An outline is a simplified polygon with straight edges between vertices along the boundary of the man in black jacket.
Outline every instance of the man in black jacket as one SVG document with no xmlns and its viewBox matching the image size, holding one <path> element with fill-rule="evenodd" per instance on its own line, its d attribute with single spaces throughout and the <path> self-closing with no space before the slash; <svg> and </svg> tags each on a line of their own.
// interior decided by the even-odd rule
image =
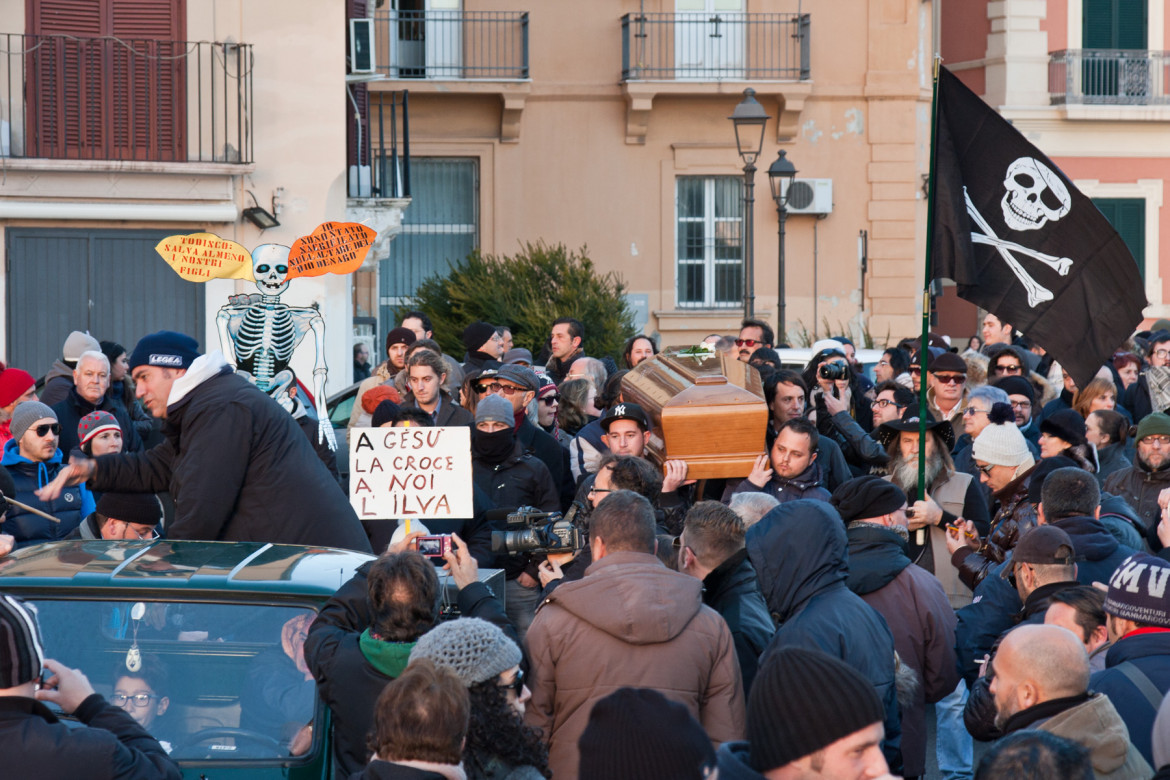
<svg viewBox="0 0 1170 780">
<path fill-rule="evenodd" d="M 200 356 L 196 340 L 180 333 L 161 331 L 141 339 L 129 359 L 137 394 L 151 414 L 164 420 L 165 442 L 145 452 L 116 454 L 74 461 L 39 493 L 43 501 L 55 497 L 64 486 L 86 481 L 98 492 L 170 492 L 176 503 L 176 516 L 166 532 L 173 539 L 251 541 L 328 546 L 370 552 L 370 545 L 348 500 L 289 413 L 251 383 L 236 374 L 219 351 Z"/>
<path fill-rule="evenodd" d="M 67 457 L 79 444 L 78 424 L 83 417 L 95 411 L 106 411 L 115 417 L 122 432 L 124 453 L 142 450 L 142 442 L 127 411 L 116 405 L 106 396 L 109 385 L 110 368 L 108 359 L 101 351 L 87 351 L 81 355 L 73 372 L 73 385 L 69 390 L 66 398 L 52 406 L 62 429 L 58 446 Z"/>
<path fill-rule="evenodd" d="M 767 646 L 775 630 L 766 604 L 760 592 L 756 572 L 748 560 L 744 544 L 745 528 L 742 521 L 734 511 L 717 501 L 703 501 L 694 505 L 687 513 L 684 528 L 678 540 L 678 570 L 703 581 L 703 602 L 718 612 L 727 623 L 732 635 L 743 679 L 745 698 L 749 692 L 757 670 L 759 657 Z"/>
<path fill-rule="evenodd" d="M 373 723 L 375 704 L 384 687 L 405 669 L 416 640 L 436 624 L 440 583 L 431 563 L 408 548 L 422 533 L 415 532 L 391 547 L 383 557 L 366 564 L 327 602 L 310 628 L 304 646 L 305 660 L 317 682 L 319 694 L 333 714 L 334 777 L 348 777 L 367 764 L 371 756 L 366 740 Z M 458 590 L 457 605 L 462 616 L 482 618 L 501 627 L 518 645 L 519 641 L 498 600 L 478 578 L 478 567 L 462 540 L 453 535 L 454 550 L 444 557 Z"/>
<path fill-rule="evenodd" d="M 13 596 L 0 595 L 0 746 L 4 755 L 4 777 L 72 780 L 81 776 L 94 780 L 179 780 L 181 772 L 159 743 L 125 711 L 109 703 L 94 690 L 83 673 L 43 656 L 41 635 L 34 612 Z M 82 727 L 66 727 L 41 701 L 54 703 L 86 725 Z M 39 686 L 42 668 L 48 668 L 53 675 Z"/>
</svg>

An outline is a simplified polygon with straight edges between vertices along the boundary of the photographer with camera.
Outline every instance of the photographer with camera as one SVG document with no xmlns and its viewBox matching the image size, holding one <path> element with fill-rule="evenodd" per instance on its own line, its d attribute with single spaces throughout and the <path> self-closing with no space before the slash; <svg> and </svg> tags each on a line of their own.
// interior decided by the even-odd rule
<svg viewBox="0 0 1170 780">
<path fill-rule="evenodd" d="M 622 685 L 656 689 L 687 708 L 716 744 L 741 738 L 745 730 L 745 708 L 740 671 L 730 630 L 717 612 L 702 603 L 702 581 L 670 570 L 655 557 L 656 546 L 654 512 L 649 501 L 630 491 L 611 491 L 591 515 L 589 544 L 593 561 L 580 581 L 564 583 L 543 601 L 528 632 L 532 696 L 524 716 L 527 723 L 542 729 L 549 744 L 549 766 L 556 778 L 577 778 L 579 759 L 578 742 L 595 703 Z"/>
</svg>

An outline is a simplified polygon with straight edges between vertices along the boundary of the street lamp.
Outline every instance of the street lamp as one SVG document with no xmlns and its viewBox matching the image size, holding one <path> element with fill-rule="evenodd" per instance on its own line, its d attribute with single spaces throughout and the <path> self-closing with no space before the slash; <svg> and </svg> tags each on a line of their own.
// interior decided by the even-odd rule
<svg viewBox="0 0 1170 780">
<path fill-rule="evenodd" d="M 736 107 L 731 118 L 735 129 L 738 152 L 744 162 L 744 234 L 743 238 L 745 278 L 744 293 L 744 316 L 747 320 L 754 316 L 754 258 L 753 223 L 755 162 L 762 150 L 765 126 L 769 118 L 761 104 L 756 99 L 754 90 L 748 87 L 744 92 L 744 98 Z"/>
<path fill-rule="evenodd" d="M 777 158 L 768 169 L 769 181 L 773 199 L 777 205 L 779 216 L 778 285 L 778 325 L 777 334 L 781 337 L 777 343 L 783 343 L 786 328 L 785 275 L 785 242 L 787 210 L 787 204 L 791 187 L 797 172 L 795 166 L 787 159 L 785 150 L 780 150 Z"/>
</svg>

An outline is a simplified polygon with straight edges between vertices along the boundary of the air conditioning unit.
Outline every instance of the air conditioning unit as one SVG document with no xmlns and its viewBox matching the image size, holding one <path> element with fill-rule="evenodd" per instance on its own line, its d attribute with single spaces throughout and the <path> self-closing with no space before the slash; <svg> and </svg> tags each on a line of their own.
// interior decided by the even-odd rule
<svg viewBox="0 0 1170 780">
<path fill-rule="evenodd" d="M 349 20 L 350 29 L 349 42 L 349 74 L 372 74 L 376 72 L 375 51 L 374 22 L 373 18 L 354 18 Z"/>
<path fill-rule="evenodd" d="M 830 214 L 833 208 L 832 185 L 832 179 L 796 179 L 784 191 L 787 195 L 787 210 L 789 214 L 806 214 L 823 215 Z"/>
</svg>

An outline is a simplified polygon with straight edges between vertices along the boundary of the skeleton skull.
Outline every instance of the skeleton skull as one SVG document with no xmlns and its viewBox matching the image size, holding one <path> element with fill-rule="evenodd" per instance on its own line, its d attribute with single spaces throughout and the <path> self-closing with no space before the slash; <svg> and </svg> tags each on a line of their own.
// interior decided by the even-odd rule
<svg viewBox="0 0 1170 780">
<path fill-rule="evenodd" d="M 1004 221 L 1009 228 L 1018 231 L 1038 230 L 1050 221 L 1056 222 L 1070 211 L 1071 198 L 1065 185 L 1058 175 L 1038 160 L 1027 157 L 1021 157 L 1012 162 L 1005 175 L 1004 185 L 1006 192 L 1001 204 Z"/>
<path fill-rule="evenodd" d="M 287 288 L 288 260 L 290 253 L 290 247 L 276 244 L 264 244 L 255 248 L 252 253 L 253 275 L 257 287 L 261 293 L 267 296 L 280 296 Z"/>
</svg>

